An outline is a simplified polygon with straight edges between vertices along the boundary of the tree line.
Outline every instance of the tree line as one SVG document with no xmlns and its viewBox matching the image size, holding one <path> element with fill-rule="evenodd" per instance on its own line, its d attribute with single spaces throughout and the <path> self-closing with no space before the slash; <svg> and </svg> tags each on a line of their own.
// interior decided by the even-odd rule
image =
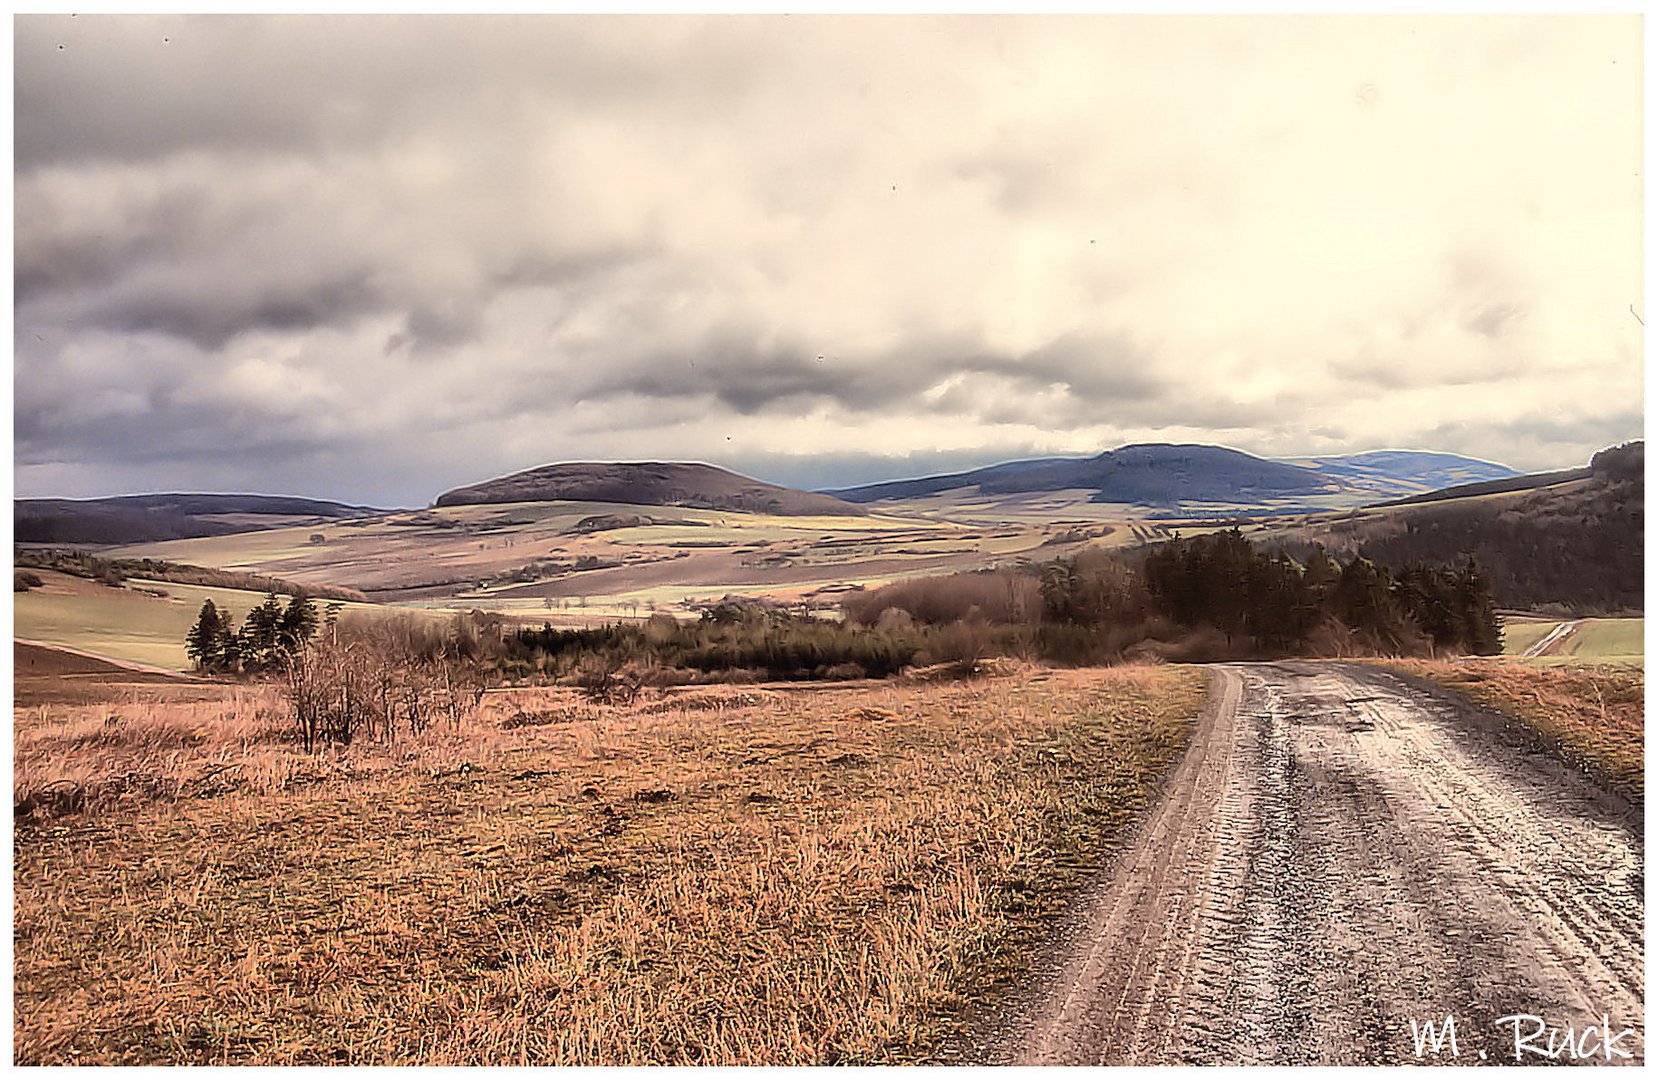
<svg viewBox="0 0 1658 1080">
<path fill-rule="evenodd" d="M 1601 451 L 1593 457 L 1588 479 L 1473 500 L 1463 499 L 1395 509 L 1383 517 L 1363 516 L 1327 524 L 1311 537 L 1389 566 L 1475 557 L 1490 580 L 1495 599 L 1503 607 L 1585 615 L 1640 611 L 1644 606 L 1644 443 L 1636 443 Z"/>
<path fill-rule="evenodd" d="M 1411 563 L 1394 572 L 1363 557 L 1340 558 L 1316 547 L 1300 561 L 1283 550 L 1261 550 L 1234 529 L 1127 552 L 1092 549 L 1051 562 L 905 581 L 849 597 L 838 622 L 761 601 L 733 598 L 709 606 L 690 624 L 661 612 L 646 620 L 575 629 L 509 629 L 499 616 L 477 611 L 442 621 L 402 612 L 340 617 L 337 604 L 320 617 L 311 599 L 294 596 L 285 607 L 273 592 L 241 622 L 206 600 L 185 645 L 200 670 L 275 675 L 283 679 L 304 745 L 420 733 L 437 716 L 458 724 L 493 682 L 528 678 L 570 682 L 605 700 L 628 700 L 641 686 L 710 681 L 877 678 L 942 664 L 967 675 L 992 654 L 1079 665 L 1145 658 L 1192 661 L 1297 656 L 1500 652 L 1503 641 L 1488 578 L 1471 557 L 1458 565 Z"/>
<path fill-rule="evenodd" d="M 211 598 L 204 601 L 196 622 L 185 638 L 185 652 L 199 670 L 220 673 L 258 673 L 275 669 L 287 658 L 298 653 L 315 638 L 324 619 L 331 625 L 338 616 L 339 605 L 330 604 L 325 615 L 320 618 L 314 603 L 307 596 L 292 596 L 285 607 L 276 593 L 272 592 L 250 611 L 239 628 L 229 609 L 221 611 Z"/>
</svg>

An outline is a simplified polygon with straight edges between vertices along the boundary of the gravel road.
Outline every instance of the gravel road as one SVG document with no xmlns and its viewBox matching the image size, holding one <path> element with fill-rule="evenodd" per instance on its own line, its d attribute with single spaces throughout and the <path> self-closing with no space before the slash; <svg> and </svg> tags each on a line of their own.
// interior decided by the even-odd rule
<svg viewBox="0 0 1658 1080">
<path fill-rule="evenodd" d="M 1538 751 L 1498 718 L 1435 688 L 1363 665 L 1313 662 L 1217 666 L 1208 703 L 1190 748 L 1133 841 L 1076 907 L 1057 948 L 986 1033 L 977 1056 L 998 1064 L 1383 1064 L 1418 1060 L 1412 1022 L 1455 1020 L 1457 1053 L 1426 1044 L 1421 1060 L 1470 1064 L 1549 1060 L 1516 1042 L 1544 1051 L 1552 1038 L 1557 1060 L 1644 1060 L 1644 954 L 1643 843 L 1639 811 Z"/>
</svg>

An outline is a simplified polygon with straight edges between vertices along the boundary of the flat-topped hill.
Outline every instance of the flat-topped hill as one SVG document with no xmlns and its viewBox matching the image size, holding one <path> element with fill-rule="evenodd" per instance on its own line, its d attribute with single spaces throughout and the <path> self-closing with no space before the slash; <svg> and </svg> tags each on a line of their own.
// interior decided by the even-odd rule
<svg viewBox="0 0 1658 1080">
<path fill-rule="evenodd" d="M 560 501 L 610 502 L 646 506 L 676 506 L 784 515 L 862 515 L 865 510 L 833 496 L 797 490 L 754 480 L 714 466 L 698 463 L 613 463 L 591 462 L 547 465 L 446 492 L 435 501 L 437 507 L 482 504 Z"/>
</svg>

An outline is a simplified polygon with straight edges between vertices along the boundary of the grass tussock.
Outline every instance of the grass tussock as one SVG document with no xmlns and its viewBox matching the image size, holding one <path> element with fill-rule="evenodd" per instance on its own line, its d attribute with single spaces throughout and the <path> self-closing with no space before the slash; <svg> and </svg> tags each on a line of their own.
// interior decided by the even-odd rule
<svg viewBox="0 0 1658 1080">
<path fill-rule="evenodd" d="M 837 688 L 649 690 L 630 708 L 596 705 L 568 687 L 491 692 L 463 725 L 437 725 L 416 739 L 302 754 L 279 720 L 277 696 L 228 687 L 217 704 L 128 701 L 106 733 L 107 706 L 63 705 L 17 712 L 17 797 L 69 780 L 90 794 L 71 814 L 33 807 L 20 822 L 15 855 L 15 1059 L 22 1063 L 840 1063 L 925 1060 L 1019 967 L 1056 909 L 1142 809 L 1200 706 L 1202 673 L 1168 666 Z M 162 789 L 92 798 L 114 775 L 153 771 Z"/>
<path fill-rule="evenodd" d="M 1432 661 L 1398 660 L 1388 664 L 1463 694 L 1536 730 L 1551 749 L 1597 778 L 1605 786 L 1637 802 L 1644 800 L 1644 669 L 1622 665 L 1543 666 L 1493 660 Z"/>
</svg>

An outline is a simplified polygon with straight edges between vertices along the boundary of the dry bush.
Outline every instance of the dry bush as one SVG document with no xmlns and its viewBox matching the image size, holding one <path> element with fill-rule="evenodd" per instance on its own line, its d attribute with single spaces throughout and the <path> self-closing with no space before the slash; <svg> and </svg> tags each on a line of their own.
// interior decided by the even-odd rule
<svg viewBox="0 0 1658 1080">
<path fill-rule="evenodd" d="M 718 711 L 745 709 L 766 706 L 775 706 L 784 699 L 778 692 L 763 690 L 733 690 L 721 687 L 709 686 L 676 691 L 659 700 L 642 705 L 637 710 L 642 713 Z"/>
<path fill-rule="evenodd" d="M 902 611 L 919 623 L 941 627 L 961 620 L 982 621 L 1005 625 L 1034 621 L 1043 610 L 1038 580 L 1029 574 L 1009 569 L 986 572 L 970 572 L 901 581 L 870 591 L 849 595 L 842 604 L 849 623 L 867 626 L 878 625 L 887 611 Z"/>
<path fill-rule="evenodd" d="M 936 665 L 954 665 L 962 676 L 977 673 L 980 662 L 988 656 L 993 646 L 989 628 L 981 621 L 962 620 L 944 626 L 929 637 L 927 647 L 916 656 L 916 666 L 923 668 Z"/>
<path fill-rule="evenodd" d="M 607 704 L 629 704 L 636 698 L 643 683 L 639 667 L 624 662 L 617 656 L 607 653 L 590 652 L 579 657 L 570 680 L 585 692 L 591 700 Z"/>
<path fill-rule="evenodd" d="M 285 657 L 280 675 L 302 745 L 309 751 L 322 743 L 348 745 L 357 738 L 386 741 L 418 735 L 437 719 L 455 726 L 480 702 L 485 687 L 482 672 L 473 661 L 479 653 L 479 620 L 460 614 L 446 621 L 408 611 L 371 616 L 349 613 L 314 645 Z"/>
</svg>

